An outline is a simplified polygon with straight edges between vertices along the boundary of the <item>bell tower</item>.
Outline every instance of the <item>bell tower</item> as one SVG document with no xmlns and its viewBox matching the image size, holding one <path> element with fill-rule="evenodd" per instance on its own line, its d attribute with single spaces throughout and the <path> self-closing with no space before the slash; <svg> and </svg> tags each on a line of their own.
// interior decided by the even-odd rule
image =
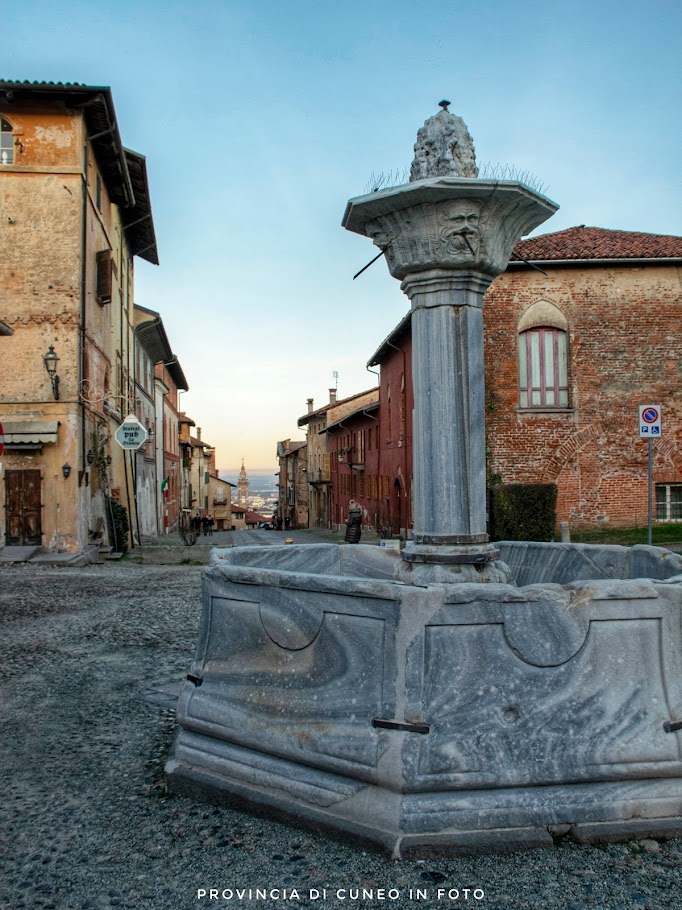
<svg viewBox="0 0 682 910">
<path fill-rule="evenodd" d="M 238 504 L 248 508 L 249 502 L 249 487 L 248 476 L 245 470 L 244 461 L 242 457 L 242 463 L 238 478 L 238 493 L 237 500 Z"/>
</svg>

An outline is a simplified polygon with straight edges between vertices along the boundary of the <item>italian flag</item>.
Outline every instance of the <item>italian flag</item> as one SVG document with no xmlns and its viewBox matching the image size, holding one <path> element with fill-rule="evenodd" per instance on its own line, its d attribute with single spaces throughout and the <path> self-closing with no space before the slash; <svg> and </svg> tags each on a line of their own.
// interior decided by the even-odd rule
<svg viewBox="0 0 682 910">
<path fill-rule="evenodd" d="M 168 477 L 164 478 L 161 485 L 161 489 L 164 494 L 164 495 L 168 495 L 168 490 L 169 484 Z"/>
</svg>

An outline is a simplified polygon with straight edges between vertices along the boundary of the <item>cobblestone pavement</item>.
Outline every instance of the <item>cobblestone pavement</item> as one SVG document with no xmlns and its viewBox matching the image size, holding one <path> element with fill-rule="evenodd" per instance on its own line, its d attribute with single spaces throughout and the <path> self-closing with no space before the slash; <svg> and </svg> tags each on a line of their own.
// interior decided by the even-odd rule
<svg viewBox="0 0 682 910">
<path fill-rule="evenodd" d="M 188 669 L 194 648 L 200 605 L 200 566 L 143 566 L 126 561 L 74 569 L 18 564 L 0 568 L 0 780 L 0 910 L 108 910 L 185 910 L 208 907 L 309 906 L 483 907 L 489 910 L 678 910 L 682 904 L 680 877 L 682 841 L 650 841 L 588 848 L 563 841 L 553 850 L 513 855 L 396 861 L 368 848 L 255 814 L 198 804 L 165 793 L 162 770 L 174 730 L 174 697 Z"/>
<path fill-rule="evenodd" d="M 260 529 L 253 530 L 217 531 L 210 535 L 199 535 L 195 545 L 189 546 L 185 545 L 179 534 L 170 534 L 159 537 L 149 544 L 130 550 L 127 557 L 129 561 L 145 564 L 208 564 L 211 549 L 216 548 L 239 546 L 282 546 L 288 544 L 343 543 L 344 532 L 335 532 L 325 529 L 311 529 L 276 531 Z M 372 531 L 364 530 L 361 542 L 373 544 L 378 543 L 378 536 Z"/>
</svg>

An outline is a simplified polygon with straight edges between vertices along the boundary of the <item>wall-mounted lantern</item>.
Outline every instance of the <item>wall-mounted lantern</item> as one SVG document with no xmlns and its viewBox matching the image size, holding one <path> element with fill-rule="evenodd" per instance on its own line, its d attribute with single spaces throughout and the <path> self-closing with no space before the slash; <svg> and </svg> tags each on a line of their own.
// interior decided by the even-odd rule
<svg viewBox="0 0 682 910">
<path fill-rule="evenodd" d="M 53 345 L 49 345 L 49 350 L 43 357 L 44 364 L 51 381 L 53 396 L 55 400 L 59 400 L 59 377 L 56 372 L 59 358 L 55 352 Z"/>
<path fill-rule="evenodd" d="M 88 465 L 92 465 L 94 460 L 94 455 L 92 451 L 93 450 L 89 450 L 86 456 L 86 458 Z"/>
<path fill-rule="evenodd" d="M 70 465 L 67 461 L 62 467 L 62 472 L 65 479 L 69 478 L 71 471 L 71 467 Z"/>
</svg>

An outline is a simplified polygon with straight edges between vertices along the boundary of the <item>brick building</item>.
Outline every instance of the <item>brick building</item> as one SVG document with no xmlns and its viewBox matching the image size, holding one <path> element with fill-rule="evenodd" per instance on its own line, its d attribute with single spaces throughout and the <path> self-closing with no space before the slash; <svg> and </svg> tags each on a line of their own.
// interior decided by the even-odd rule
<svg viewBox="0 0 682 910">
<path fill-rule="evenodd" d="M 337 399 L 337 390 L 332 387 L 329 391 L 329 403 L 319 408 L 314 408 L 314 399 L 307 399 L 308 411 L 298 421 L 299 428 L 307 428 L 308 527 L 329 527 L 338 521 L 338 510 L 332 506 L 331 495 L 332 471 L 335 464 L 330 453 L 333 449 L 334 458 L 339 458 L 335 440 L 331 443 L 326 431 L 328 427 L 341 421 L 345 423 L 345 418 L 364 406 L 375 403 L 378 399 L 378 390 L 374 388 L 342 399 Z"/>
<path fill-rule="evenodd" d="M 681 284 L 682 238 L 581 226 L 519 242 L 515 251 L 546 274 L 514 260 L 487 292 L 484 306 L 487 431 L 489 448 L 489 472 L 507 482 L 555 482 L 559 488 L 558 518 L 574 524 L 644 525 L 647 520 L 647 443 L 638 436 L 638 405 L 648 403 L 662 404 L 663 436 L 653 444 L 658 519 L 682 519 L 679 503 L 682 490 L 682 300 Z"/>
<path fill-rule="evenodd" d="M 682 521 L 682 357 L 680 269 L 682 265 L 682 238 L 581 226 L 519 242 L 507 271 L 494 280 L 485 297 L 484 314 L 488 479 L 528 483 L 552 482 L 558 484 L 558 520 L 575 525 L 641 525 L 647 522 L 647 443 L 638 436 L 638 405 L 655 402 L 663 407 L 663 436 L 653 445 L 657 519 Z M 369 442 L 366 446 L 363 497 L 356 479 L 355 496 L 370 515 L 373 510 L 405 537 L 412 524 L 412 409 L 411 320 L 409 312 L 372 356 L 367 366 L 381 366 L 378 442 L 369 462 Z M 332 473 L 332 515 L 336 526 L 352 494 L 352 480 L 343 480 L 351 469 L 340 468 Z M 373 441 L 370 426 L 355 414 L 356 423 L 345 419 L 346 432 L 335 436 L 339 450 L 350 447 L 350 459 L 357 458 L 357 433 L 361 430 Z"/>
<path fill-rule="evenodd" d="M 387 518 L 379 507 L 379 417 L 378 390 L 374 390 L 373 400 L 357 408 L 336 422 L 329 424 L 323 432 L 326 437 L 330 466 L 331 486 L 330 519 L 332 528 L 341 528 L 347 519 L 350 501 L 355 499 L 362 511 L 362 527 L 376 527 Z"/>
<path fill-rule="evenodd" d="M 379 450 L 377 454 L 377 482 L 371 486 L 377 493 L 377 508 L 382 528 L 389 528 L 404 538 L 412 525 L 413 469 L 412 436 L 412 414 L 414 406 L 412 379 L 412 349 L 409 313 L 382 343 L 369 360 L 367 367 L 380 366 L 380 401 L 378 433 L 379 437 Z"/>
</svg>

